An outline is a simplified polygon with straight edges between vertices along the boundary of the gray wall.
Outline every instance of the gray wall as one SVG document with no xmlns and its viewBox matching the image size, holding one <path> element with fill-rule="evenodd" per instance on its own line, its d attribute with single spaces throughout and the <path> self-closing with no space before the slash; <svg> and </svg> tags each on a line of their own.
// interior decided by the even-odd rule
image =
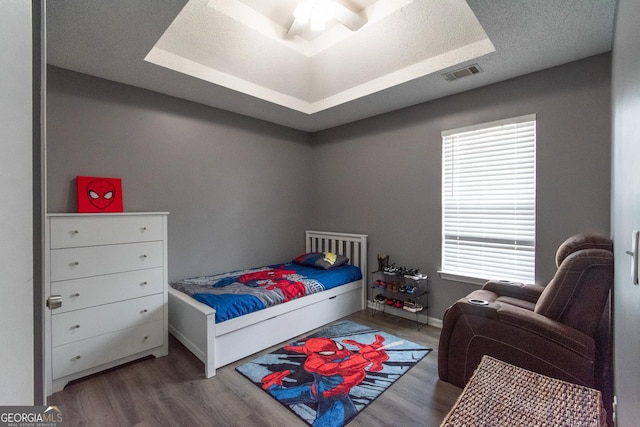
<svg viewBox="0 0 640 427">
<path fill-rule="evenodd" d="M 610 104 L 610 55 L 599 56 L 311 135 L 143 90 L 56 68 L 48 68 L 48 212 L 72 212 L 76 211 L 75 175 L 122 176 L 125 211 L 169 211 L 169 271 L 170 279 L 283 261 L 302 249 L 302 233 L 305 228 L 367 233 L 370 237 L 370 265 L 376 265 L 376 253 L 389 254 L 393 262 L 424 271 L 432 277 L 431 316 L 439 319 L 450 304 L 477 286 L 439 280 L 436 273 L 440 263 L 440 131 L 529 113 L 537 114 L 538 145 L 537 282 L 546 283 L 553 275 L 555 249 L 566 237 L 586 229 L 609 233 L 611 123 Z"/>
<path fill-rule="evenodd" d="M 0 79 L 0 181 L 1 217 L 0 236 L 0 269 L 2 275 L 0 288 L 4 294 L 0 313 L 0 340 L 3 344 L 0 348 L 0 405 L 34 405 L 34 369 L 34 332 L 38 327 L 34 325 L 34 289 L 40 292 L 40 286 L 34 283 L 33 197 L 41 187 L 32 179 L 33 151 L 32 55 L 32 11 L 31 2 L 0 2 L 0 40 L 6 41 L 0 53 L 0 68 L 2 72 Z"/>
<path fill-rule="evenodd" d="M 442 280 L 437 275 L 441 254 L 441 131 L 464 126 L 533 113 L 537 114 L 537 179 L 536 282 L 542 284 L 549 281 L 555 270 L 555 251 L 561 242 L 574 233 L 590 230 L 610 234 L 610 152 L 611 148 L 610 79 L 610 55 L 606 54 L 496 84 L 314 134 L 312 138 L 314 148 L 315 228 L 368 232 L 370 241 L 369 265 L 376 265 L 376 253 L 389 254 L 392 262 L 412 268 L 418 268 L 432 276 L 431 316 L 441 319 L 445 308 L 478 286 Z"/>
<path fill-rule="evenodd" d="M 225 271 L 281 261 L 296 255 L 304 249 L 304 229 L 309 224 L 312 150 L 308 134 L 148 91 L 48 66 L 47 178 L 48 212 L 77 212 L 75 177 L 81 175 L 123 178 L 124 211 L 169 211 L 169 280 L 187 276 Z"/>
<path fill-rule="evenodd" d="M 640 418 L 640 371 L 638 367 L 638 356 L 640 352 L 640 340 L 638 340 L 638 326 L 640 322 L 640 286 L 633 284 L 630 275 L 632 258 L 624 252 L 633 250 L 630 244 L 633 230 L 640 230 L 640 79 L 638 72 L 640 65 L 640 3 L 635 0 L 619 0 L 616 22 L 613 57 L 613 175 L 612 225 L 614 240 L 615 262 L 614 311 L 614 372 L 615 393 L 617 397 L 617 425 L 621 427 L 637 426 Z"/>
</svg>

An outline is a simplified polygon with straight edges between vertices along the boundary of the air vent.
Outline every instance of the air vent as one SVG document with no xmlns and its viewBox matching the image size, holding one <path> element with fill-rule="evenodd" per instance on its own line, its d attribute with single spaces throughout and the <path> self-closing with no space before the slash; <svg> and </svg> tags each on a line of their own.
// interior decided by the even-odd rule
<svg viewBox="0 0 640 427">
<path fill-rule="evenodd" d="M 480 73 L 483 71 L 477 64 L 473 64 L 461 69 L 459 69 L 442 75 L 448 81 L 452 81 L 468 76 Z"/>
</svg>

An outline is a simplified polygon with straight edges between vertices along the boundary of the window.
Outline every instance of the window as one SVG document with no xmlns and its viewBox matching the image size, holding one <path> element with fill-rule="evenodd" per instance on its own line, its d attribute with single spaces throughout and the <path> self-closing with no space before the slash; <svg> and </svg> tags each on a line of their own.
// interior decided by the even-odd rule
<svg viewBox="0 0 640 427">
<path fill-rule="evenodd" d="M 533 283 L 535 271 L 535 164 L 536 118 L 534 114 L 485 124 L 443 132 L 442 219 L 442 265 L 440 273 L 443 278 L 481 283 L 488 279 L 502 279 Z"/>
</svg>

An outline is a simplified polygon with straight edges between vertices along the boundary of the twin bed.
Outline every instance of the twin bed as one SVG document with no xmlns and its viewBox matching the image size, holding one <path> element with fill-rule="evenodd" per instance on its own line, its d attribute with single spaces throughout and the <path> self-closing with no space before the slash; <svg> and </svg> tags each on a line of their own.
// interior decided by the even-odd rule
<svg viewBox="0 0 640 427">
<path fill-rule="evenodd" d="M 367 235 L 330 232 L 305 231 L 305 255 L 297 258 L 291 262 L 224 274 L 186 279 L 172 283 L 169 289 L 169 331 L 196 356 L 204 362 L 206 378 L 214 376 L 216 369 L 360 310 L 366 307 Z M 346 257 L 349 262 L 339 265 Z"/>
</svg>

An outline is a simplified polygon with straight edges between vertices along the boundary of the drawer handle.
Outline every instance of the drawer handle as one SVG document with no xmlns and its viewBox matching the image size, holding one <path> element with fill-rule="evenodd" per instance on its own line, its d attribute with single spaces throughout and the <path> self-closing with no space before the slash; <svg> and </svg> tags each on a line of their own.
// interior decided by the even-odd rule
<svg viewBox="0 0 640 427">
<path fill-rule="evenodd" d="M 73 229 L 72 234 L 79 234 L 79 230 L 74 230 Z"/>
<path fill-rule="evenodd" d="M 142 339 L 146 340 L 150 337 L 146 336 L 143 336 L 145 337 Z"/>
<path fill-rule="evenodd" d="M 146 258 L 149 256 L 146 254 L 141 255 L 142 258 Z"/>
<path fill-rule="evenodd" d="M 144 309 L 140 312 L 142 313 L 146 313 L 149 311 L 146 309 Z"/>
<path fill-rule="evenodd" d="M 80 327 L 80 325 L 78 324 L 75 325 L 70 328 L 73 329 L 79 329 Z"/>
<path fill-rule="evenodd" d="M 81 295 L 78 293 L 74 293 L 76 294 L 72 294 L 71 297 L 78 297 Z"/>
<path fill-rule="evenodd" d="M 145 281 L 140 284 L 142 285 L 147 285 L 148 283 L 149 282 Z"/>
<path fill-rule="evenodd" d="M 144 225 L 142 228 L 142 231 L 146 231 L 147 229 L 146 225 L 145 227 Z"/>
<path fill-rule="evenodd" d="M 71 360 L 78 360 L 82 357 L 80 355 L 78 355 L 76 356 Z"/>
<path fill-rule="evenodd" d="M 80 263 L 77 261 L 73 262 L 72 261 L 71 265 L 76 266 L 78 266 Z"/>
</svg>

